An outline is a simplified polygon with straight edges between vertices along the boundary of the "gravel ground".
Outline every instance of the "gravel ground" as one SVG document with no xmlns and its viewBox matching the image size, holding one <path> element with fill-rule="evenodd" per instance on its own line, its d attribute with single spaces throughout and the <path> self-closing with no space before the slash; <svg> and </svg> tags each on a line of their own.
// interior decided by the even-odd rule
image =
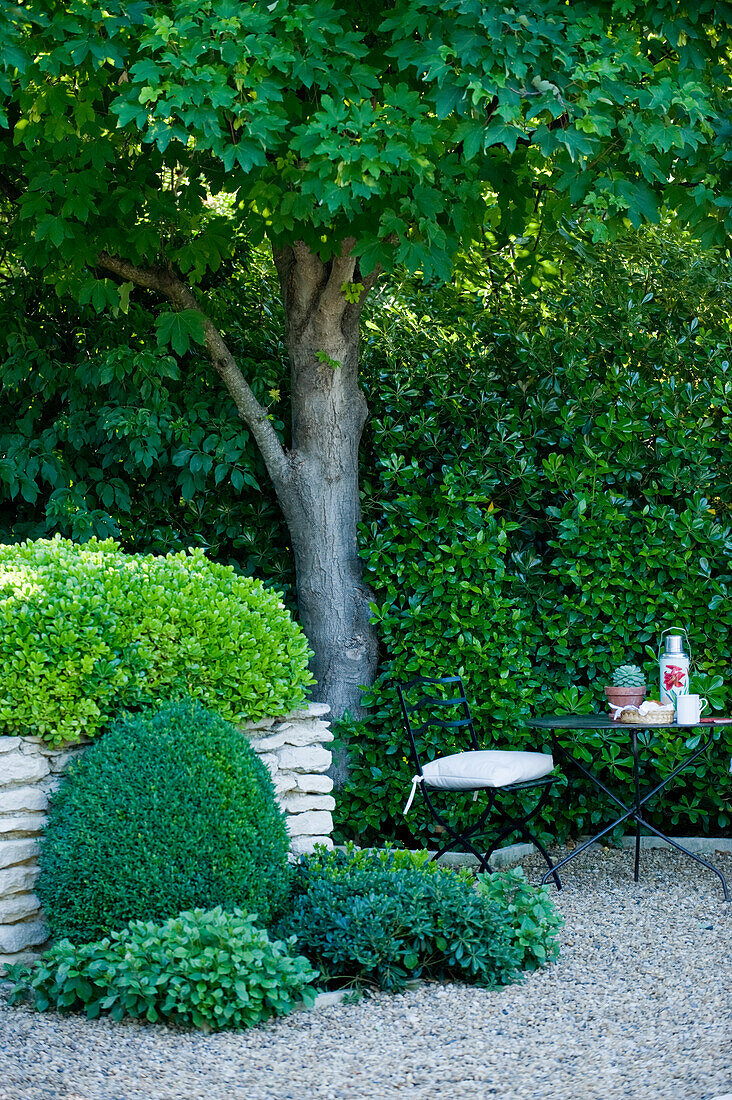
<svg viewBox="0 0 732 1100">
<path fill-rule="evenodd" d="M 565 888 L 558 898 L 566 919 L 559 962 L 517 984 L 495 992 L 460 986 L 427 985 L 401 996 L 377 995 L 357 1003 L 297 1014 L 246 1033 L 205 1036 L 154 1026 L 33 1013 L 0 1000 L 0 1100 L 294 1100 L 422 1098 L 529 1100 L 693 1100 L 732 1099 L 732 904 L 723 904 L 717 878 L 668 851 L 642 852 L 641 883 L 632 882 L 632 853 L 598 850 L 580 857 L 564 871 Z M 712 857 L 732 883 L 732 854 Z M 534 879 L 540 865 L 533 857 L 523 863 Z"/>
</svg>

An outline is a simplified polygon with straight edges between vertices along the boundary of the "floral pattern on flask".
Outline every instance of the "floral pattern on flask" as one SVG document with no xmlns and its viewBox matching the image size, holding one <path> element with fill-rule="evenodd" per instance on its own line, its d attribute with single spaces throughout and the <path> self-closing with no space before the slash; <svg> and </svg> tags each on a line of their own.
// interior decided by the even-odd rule
<svg viewBox="0 0 732 1100">
<path fill-rule="evenodd" d="M 686 670 L 680 666 L 672 665 L 668 665 L 664 671 L 664 687 L 666 691 L 670 691 L 675 688 L 679 688 L 684 686 L 686 678 Z"/>
</svg>

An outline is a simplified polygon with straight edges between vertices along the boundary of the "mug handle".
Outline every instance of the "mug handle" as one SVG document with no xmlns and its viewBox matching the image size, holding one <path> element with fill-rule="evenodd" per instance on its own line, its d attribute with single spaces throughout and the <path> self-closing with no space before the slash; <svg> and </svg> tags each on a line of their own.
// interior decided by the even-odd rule
<svg viewBox="0 0 732 1100">
<path fill-rule="evenodd" d="M 700 716 L 704 712 L 705 708 L 709 706 L 708 700 L 704 697 L 700 697 Z"/>
</svg>

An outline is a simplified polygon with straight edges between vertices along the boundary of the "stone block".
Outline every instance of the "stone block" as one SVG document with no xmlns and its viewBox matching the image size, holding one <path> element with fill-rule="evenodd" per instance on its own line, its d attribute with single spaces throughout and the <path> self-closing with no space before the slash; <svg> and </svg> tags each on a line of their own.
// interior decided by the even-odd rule
<svg viewBox="0 0 732 1100">
<path fill-rule="evenodd" d="M 330 705 L 318 702 L 309 702 L 302 707 L 286 716 L 288 720 L 295 720 L 322 717 L 330 712 Z"/>
<path fill-rule="evenodd" d="M 250 738 L 250 744 L 256 753 L 260 754 L 280 748 L 286 742 L 286 735 L 276 732 L 263 737 L 254 737 Z"/>
<path fill-rule="evenodd" d="M 287 728 L 282 727 L 279 733 L 284 743 L 297 746 L 310 745 L 316 745 L 333 741 L 334 737 L 327 723 L 319 722 L 290 723 Z"/>
<path fill-rule="evenodd" d="M 309 854 L 313 852 L 316 845 L 322 845 L 331 851 L 333 847 L 333 843 L 330 837 L 326 836 L 306 836 L 294 836 L 291 841 L 291 851 L 294 855 Z"/>
<path fill-rule="evenodd" d="M 40 738 L 27 736 L 22 736 L 19 750 L 22 754 L 32 756 L 46 755 L 49 751 L 49 747 L 45 745 L 46 751 L 44 754 L 44 743 Z"/>
<path fill-rule="evenodd" d="M 36 947 L 46 942 L 49 937 L 49 933 L 45 922 L 38 920 L 31 920 L 7 925 L 0 925 L 0 953 L 11 954 L 19 952 L 31 947 Z"/>
<path fill-rule="evenodd" d="M 39 957 L 40 952 L 36 951 L 25 951 L 17 953 L 7 954 L 0 953 L 0 978 L 4 975 L 8 966 L 18 963 L 24 963 L 33 961 Z"/>
<path fill-rule="evenodd" d="M 312 794 L 296 792 L 283 796 L 279 801 L 281 806 L 287 813 L 294 814 L 303 813 L 309 811 L 324 810 L 331 811 L 335 810 L 335 800 L 332 796 L 325 794 Z"/>
<path fill-rule="evenodd" d="M 39 841 L 34 838 L 24 838 L 20 839 L 0 839 L 0 869 L 24 862 L 36 856 L 39 850 Z M 3 891 L 0 887 L 0 895 Z"/>
<path fill-rule="evenodd" d="M 279 765 L 278 758 L 275 754 L 258 754 L 261 761 L 268 769 L 273 777 L 278 770 Z"/>
<path fill-rule="evenodd" d="M 0 813 L 0 834 L 16 833 L 35 834 L 41 833 L 47 817 L 42 813 L 34 813 L 6 814 Z M 2 802 L 0 798 L 0 809 L 2 809 Z"/>
<path fill-rule="evenodd" d="M 26 784 L 38 781 L 48 775 L 50 770 L 48 760 L 40 754 L 26 755 L 19 751 L 12 753 L 6 753 L 0 756 L 0 787 L 12 784 Z"/>
<path fill-rule="evenodd" d="M 333 828 L 333 822 L 330 812 L 324 811 L 310 811 L 303 813 L 288 815 L 287 820 L 287 829 L 292 837 L 307 835 L 327 835 L 331 833 Z"/>
<path fill-rule="evenodd" d="M 295 789 L 295 782 L 294 773 L 278 771 L 272 779 L 275 796 L 279 796 L 287 792 L 293 792 Z"/>
<path fill-rule="evenodd" d="M 278 752 L 279 766 L 284 770 L 289 770 L 299 772 L 325 772 L 331 765 L 331 752 L 321 747 L 316 745 L 303 747 L 285 746 Z"/>
<path fill-rule="evenodd" d="M 275 718 L 265 718 L 254 722 L 247 722 L 237 727 L 248 733 L 254 731 L 271 729 L 275 724 Z"/>
<path fill-rule="evenodd" d="M 61 780 L 61 776 L 51 774 L 38 784 L 36 789 L 43 791 L 43 792 L 48 800 L 53 793 L 60 786 Z"/>
<path fill-rule="evenodd" d="M 40 914 L 40 902 L 36 895 L 31 893 L 16 893 L 0 898 L 0 925 L 13 923 L 33 916 L 38 918 Z"/>
<path fill-rule="evenodd" d="M 17 864 L 0 870 L 0 897 L 6 898 L 10 895 L 17 893 L 27 893 L 32 891 L 39 874 L 38 863 L 30 862 L 22 864 Z"/>
<path fill-rule="evenodd" d="M 45 811 L 48 806 L 48 799 L 46 791 L 41 784 L 29 786 L 13 787 L 5 789 L 0 789 L 0 814 L 21 811 Z"/>
<path fill-rule="evenodd" d="M 21 737 L 2 735 L 0 738 L 0 754 L 3 754 L 18 750 L 21 744 Z"/>
<path fill-rule="evenodd" d="M 330 776 L 323 774 L 296 774 L 296 781 L 298 790 L 305 792 L 318 793 L 329 793 L 333 788 L 333 780 Z"/>
<path fill-rule="evenodd" d="M 51 774 L 58 775 L 63 772 L 70 761 L 79 757 L 84 751 L 84 746 L 80 746 L 62 751 L 56 751 L 48 755 L 48 758 Z"/>
</svg>

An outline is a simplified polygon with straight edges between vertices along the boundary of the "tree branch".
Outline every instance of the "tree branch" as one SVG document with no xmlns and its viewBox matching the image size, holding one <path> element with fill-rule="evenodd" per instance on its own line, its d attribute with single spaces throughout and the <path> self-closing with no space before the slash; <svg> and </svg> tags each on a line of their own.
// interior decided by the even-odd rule
<svg viewBox="0 0 732 1100">
<path fill-rule="evenodd" d="M 336 315 L 344 312 L 347 303 L 341 288 L 343 284 L 352 282 L 357 260 L 350 254 L 356 242 L 353 237 L 344 239 L 341 243 L 340 253 L 331 259 L 331 268 L 328 280 L 320 296 L 318 307 L 321 312 Z"/>
<path fill-rule="evenodd" d="M 124 259 L 102 252 L 98 256 L 99 266 L 124 280 L 155 291 L 168 298 L 176 308 L 194 310 L 200 315 L 204 330 L 206 347 L 212 363 L 236 405 L 240 418 L 252 432 L 278 493 L 286 488 L 291 476 L 291 468 L 287 453 L 283 447 L 269 419 L 267 410 L 259 403 L 218 330 L 201 308 L 192 290 L 170 270 L 158 268 L 142 269 Z"/>
</svg>

